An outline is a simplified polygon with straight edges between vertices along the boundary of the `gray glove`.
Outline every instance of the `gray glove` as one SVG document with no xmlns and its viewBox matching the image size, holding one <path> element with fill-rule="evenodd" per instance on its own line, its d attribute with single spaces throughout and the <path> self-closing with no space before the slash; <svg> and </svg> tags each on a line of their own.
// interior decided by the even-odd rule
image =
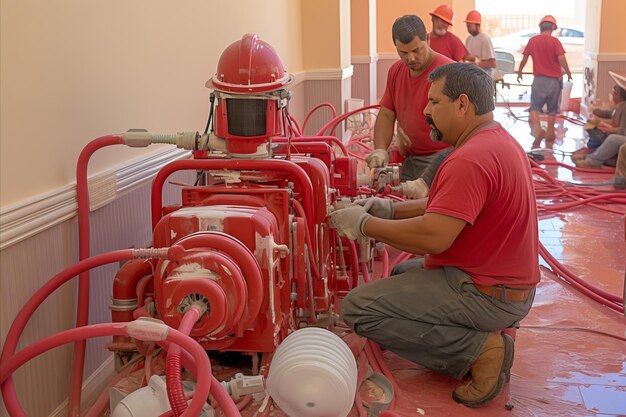
<svg viewBox="0 0 626 417">
<path fill-rule="evenodd" d="M 362 206 L 367 212 L 375 217 L 386 219 L 393 219 L 394 213 L 394 206 L 392 200 L 383 198 L 375 197 L 371 197 L 369 198 L 355 200 L 352 204 Z"/>
<path fill-rule="evenodd" d="M 376 149 L 369 153 L 365 160 L 369 167 L 370 168 L 381 168 L 387 165 L 389 159 L 389 155 L 387 151 L 383 149 Z"/>
<path fill-rule="evenodd" d="M 353 205 L 335 211 L 330 214 L 330 226 L 336 229 L 340 236 L 344 236 L 351 240 L 354 240 L 365 237 L 363 230 L 364 225 L 372 216 L 366 212 L 365 208 L 359 205 Z"/>
</svg>

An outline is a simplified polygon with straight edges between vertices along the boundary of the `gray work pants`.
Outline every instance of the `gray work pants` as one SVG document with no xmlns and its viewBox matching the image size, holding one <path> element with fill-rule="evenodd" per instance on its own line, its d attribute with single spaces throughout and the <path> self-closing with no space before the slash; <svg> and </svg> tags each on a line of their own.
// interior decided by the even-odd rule
<svg viewBox="0 0 626 417">
<path fill-rule="evenodd" d="M 533 302 L 534 292 L 526 301 L 518 302 L 497 299 L 484 295 L 475 288 L 470 277 L 462 271 L 453 267 L 430 270 L 423 269 L 423 259 L 417 260 L 417 267 L 411 268 L 401 274 L 371 282 L 353 289 L 342 302 L 343 319 L 359 335 L 372 340 L 402 357 L 426 367 L 457 379 L 464 377 L 480 353 L 489 333 L 516 325 L 528 312 Z"/>
<path fill-rule="evenodd" d="M 604 164 L 612 166 L 616 166 L 618 153 L 621 146 L 626 143 L 626 135 L 610 134 L 594 152 L 586 156 L 587 161 L 592 165 L 600 167 Z"/>
<path fill-rule="evenodd" d="M 401 170 L 401 181 L 405 181 L 414 180 L 420 177 L 429 166 L 431 162 L 435 159 L 435 153 L 430 155 L 423 155 L 419 156 L 415 155 L 408 155 L 403 162 Z"/>
</svg>

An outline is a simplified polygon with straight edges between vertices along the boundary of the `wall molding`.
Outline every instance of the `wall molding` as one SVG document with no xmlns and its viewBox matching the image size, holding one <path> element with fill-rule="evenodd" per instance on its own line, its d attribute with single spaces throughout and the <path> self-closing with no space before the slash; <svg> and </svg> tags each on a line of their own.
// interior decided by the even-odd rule
<svg viewBox="0 0 626 417">
<path fill-rule="evenodd" d="M 307 81 L 340 81 L 352 77 L 354 69 L 352 65 L 346 67 L 341 69 L 315 70 L 317 71 L 306 71 L 293 74 L 295 79 L 294 84 L 298 84 Z"/>
<path fill-rule="evenodd" d="M 83 384 L 81 394 L 81 410 L 85 410 L 86 408 L 94 403 L 103 391 L 108 386 L 109 382 L 115 374 L 114 365 L 114 355 L 112 354 L 99 366 L 97 370 L 92 373 Z M 57 407 L 48 417 L 60 417 L 67 416 L 68 412 L 68 399 L 67 399 Z"/>
<path fill-rule="evenodd" d="M 353 56 L 351 57 L 351 61 L 353 65 L 358 64 L 370 64 L 378 61 L 379 57 L 377 53 L 373 55 L 363 55 Z"/>
<path fill-rule="evenodd" d="M 381 60 L 398 60 L 400 59 L 397 53 L 387 52 L 389 53 L 381 53 L 378 55 L 378 59 Z"/>
<path fill-rule="evenodd" d="M 0 250 L 4 249 L 67 220 L 77 215 L 76 189 L 76 183 L 74 182 L 60 188 L 37 195 L 0 209 Z M 90 176 L 88 180 L 90 196 L 90 211 L 94 211 L 139 186 L 151 180 L 161 167 L 172 161 L 189 158 L 190 152 L 185 150 L 168 148 L 148 156 L 128 161 L 116 168 Z"/>
<path fill-rule="evenodd" d="M 598 62 L 622 62 L 626 61 L 626 54 L 622 54 L 604 53 L 589 52 L 585 51 L 583 55 L 585 59 L 594 60 Z"/>
</svg>

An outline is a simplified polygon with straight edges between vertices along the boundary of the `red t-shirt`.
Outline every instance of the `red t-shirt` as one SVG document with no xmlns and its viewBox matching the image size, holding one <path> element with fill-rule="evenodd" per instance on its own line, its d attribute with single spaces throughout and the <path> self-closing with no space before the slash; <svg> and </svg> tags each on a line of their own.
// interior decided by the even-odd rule
<svg viewBox="0 0 626 417">
<path fill-rule="evenodd" d="M 457 36 L 450 32 L 446 32 L 445 36 L 437 36 L 432 31 L 429 35 L 429 42 L 431 49 L 457 62 L 462 61 L 463 59 L 468 53 L 467 49 L 461 40 Z"/>
<path fill-rule="evenodd" d="M 400 60 L 394 63 L 389 69 L 385 91 L 380 103 L 384 107 L 395 113 L 398 122 L 407 135 L 411 139 L 412 145 L 408 151 L 409 155 L 429 155 L 450 146 L 444 143 L 433 141 L 430 137 L 430 127 L 426 122 L 423 111 L 428 102 L 428 92 L 431 84 L 428 80 L 428 76 L 432 70 L 438 67 L 453 62 L 440 54 L 435 53 L 431 65 L 417 77 L 411 77 L 409 68 Z"/>
<path fill-rule="evenodd" d="M 533 65 L 533 75 L 538 76 L 543 76 L 553 78 L 561 78 L 563 72 L 557 57 L 565 54 L 564 48 L 558 39 L 546 33 L 534 36 L 530 39 L 523 52 L 524 56 L 529 55 L 532 57 Z"/>
<path fill-rule="evenodd" d="M 445 266 L 456 267 L 468 273 L 476 284 L 483 285 L 531 286 L 539 282 L 540 276 L 538 265 L 538 222 L 535 197 L 529 161 L 522 148 L 508 132 L 496 121 L 478 131 L 460 147 L 452 152 L 439 168 L 432 185 L 426 209 L 426 213 L 437 213 L 465 220 L 467 224 L 450 248 L 441 253 L 425 255 L 425 269 L 433 269 Z"/>
</svg>

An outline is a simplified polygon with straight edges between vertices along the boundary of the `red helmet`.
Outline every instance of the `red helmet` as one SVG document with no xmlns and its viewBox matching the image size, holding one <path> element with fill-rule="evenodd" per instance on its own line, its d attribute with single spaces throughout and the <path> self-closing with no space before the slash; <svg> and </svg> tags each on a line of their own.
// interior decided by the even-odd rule
<svg viewBox="0 0 626 417">
<path fill-rule="evenodd" d="M 467 15 L 465 22 L 468 23 L 476 24 L 480 25 L 481 23 L 481 15 L 478 11 L 474 10 L 471 10 Z"/>
<path fill-rule="evenodd" d="M 433 12 L 429 13 L 432 16 L 439 18 L 450 25 L 454 24 L 452 22 L 454 17 L 454 13 L 453 8 L 447 5 L 439 5 Z"/>
<path fill-rule="evenodd" d="M 218 63 L 217 72 L 205 85 L 215 90 L 238 93 L 245 93 L 266 92 L 280 89 L 291 81 L 291 77 L 285 70 L 281 60 L 275 50 L 267 43 L 260 40 L 256 34 L 245 34 L 242 39 L 233 43 L 224 50 Z"/>
<path fill-rule="evenodd" d="M 551 15 L 547 15 L 543 17 L 539 24 L 540 25 L 545 22 L 548 22 L 553 24 L 555 29 L 557 28 L 557 24 L 555 18 Z"/>
</svg>

